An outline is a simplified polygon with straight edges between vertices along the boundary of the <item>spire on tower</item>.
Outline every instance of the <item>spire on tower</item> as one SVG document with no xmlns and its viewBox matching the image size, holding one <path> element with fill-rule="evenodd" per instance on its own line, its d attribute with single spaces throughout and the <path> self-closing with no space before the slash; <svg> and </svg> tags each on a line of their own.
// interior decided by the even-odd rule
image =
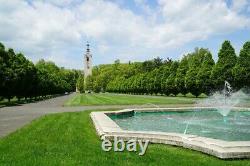
<svg viewBox="0 0 250 166">
<path fill-rule="evenodd" d="M 87 47 L 87 52 L 91 52 L 90 51 L 89 45 L 90 47 L 88 40 L 86 45 Z"/>
<path fill-rule="evenodd" d="M 90 45 L 88 41 L 87 41 L 86 45 L 87 49 L 86 47 L 86 53 L 84 55 L 84 77 L 86 78 L 88 76 L 92 75 L 92 56 L 90 52 L 90 47 L 89 49 Z"/>
</svg>

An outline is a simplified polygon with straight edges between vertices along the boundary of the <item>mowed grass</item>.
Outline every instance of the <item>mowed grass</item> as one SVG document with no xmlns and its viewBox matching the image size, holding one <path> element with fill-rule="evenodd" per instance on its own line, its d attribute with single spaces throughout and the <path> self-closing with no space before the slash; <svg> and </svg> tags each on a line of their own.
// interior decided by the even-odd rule
<svg viewBox="0 0 250 166">
<path fill-rule="evenodd" d="M 194 103 L 196 99 L 195 98 L 181 97 L 174 97 L 158 96 L 140 95 L 136 95 L 116 94 L 103 93 L 101 94 L 77 94 L 66 102 L 64 106 L 74 106 L 95 105 L 119 105 L 140 104 L 154 104 L 158 105 L 163 104 L 192 104 Z"/>
<path fill-rule="evenodd" d="M 161 165 L 206 166 L 211 165 L 215 166 L 230 165 L 234 166 L 235 165 L 250 166 L 250 160 L 221 160 L 211 156 L 195 151 L 179 147 L 157 144 L 150 144 L 145 155 L 140 157 L 137 152 L 116 152 L 112 151 L 108 152 L 104 152 L 101 148 L 101 142 L 96 133 L 89 115 L 90 111 L 85 112 L 69 113 L 65 113 L 49 115 L 44 116 L 28 125 L 4 138 L 0 139 L 0 165 L 18 165 L 23 166 L 29 165 L 33 166 L 48 165 L 108 165 Z"/>
</svg>

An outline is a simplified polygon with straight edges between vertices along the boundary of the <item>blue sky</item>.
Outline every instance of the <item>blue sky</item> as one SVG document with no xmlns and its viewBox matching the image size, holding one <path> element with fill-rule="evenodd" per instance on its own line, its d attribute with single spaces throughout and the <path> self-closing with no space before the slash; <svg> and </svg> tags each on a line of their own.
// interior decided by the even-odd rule
<svg viewBox="0 0 250 166">
<path fill-rule="evenodd" d="M 164 59 L 168 57 L 176 60 L 180 59 L 183 55 L 193 51 L 195 47 L 202 47 L 209 48 L 216 61 L 218 51 L 221 45 L 224 40 L 230 40 L 236 51 L 238 53 L 244 42 L 250 40 L 250 0 L 12 0 L 10 1 L 0 0 L 0 41 L 4 43 L 7 47 L 11 47 L 19 52 L 23 52 L 29 59 L 35 62 L 42 58 L 48 60 L 54 61 L 57 65 L 69 68 L 83 69 L 83 57 L 86 41 L 90 42 L 94 60 L 94 65 L 106 63 L 112 63 L 119 58 L 121 62 L 136 61 L 142 61 L 154 58 L 158 56 Z"/>
</svg>

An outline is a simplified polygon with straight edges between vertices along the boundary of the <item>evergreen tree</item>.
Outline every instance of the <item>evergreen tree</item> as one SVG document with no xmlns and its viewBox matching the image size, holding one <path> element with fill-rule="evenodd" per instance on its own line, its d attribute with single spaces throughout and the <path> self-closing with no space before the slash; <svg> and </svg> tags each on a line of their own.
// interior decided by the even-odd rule
<svg viewBox="0 0 250 166">
<path fill-rule="evenodd" d="M 4 45 L 1 42 L 0 44 L 0 98 L 2 99 L 3 96 L 4 98 L 4 88 L 6 81 L 6 65 L 7 67 L 6 60 L 7 55 L 6 53 Z"/>
<path fill-rule="evenodd" d="M 83 76 L 79 76 L 79 78 L 77 80 L 77 89 L 80 93 L 84 93 L 85 92 L 84 85 L 84 77 Z"/>
<path fill-rule="evenodd" d="M 171 64 L 174 62 L 170 61 L 172 62 L 165 63 L 165 65 L 163 65 L 160 69 L 162 72 L 161 81 L 160 79 L 161 83 L 161 94 L 165 94 L 166 90 L 167 91 L 166 87 L 166 83 L 167 79 L 171 73 Z"/>
<path fill-rule="evenodd" d="M 196 83 L 197 87 L 200 91 L 202 93 L 206 93 L 204 94 L 209 95 L 211 93 L 212 89 L 212 80 L 210 78 L 211 73 L 214 65 L 215 63 L 212 57 L 212 55 L 209 51 L 205 54 L 203 62 L 200 67 L 196 78 Z"/>
<path fill-rule="evenodd" d="M 199 96 L 202 90 L 197 85 L 197 78 L 198 72 L 200 68 L 202 63 L 203 63 L 205 55 L 209 52 L 207 49 L 199 48 L 201 49 L 197 48 L 194 50 L 196 51 L 191 54 L 190 53 L 189 62 L 189 68 L 186 74 L 185 80 L 185 84 L 187 89 L 187 91 L 191 93 L 197 97 Z"/>
<path fill-rule="evenodd" d="M 240 52 L 239 57 L 235 66 L 233 70 L 233 74 L 236 82 L 236 87 L 239 89 L 243 87 L 250 87 L 250 40 L 243 45 L 243 47 Z"/>
<path fill-rule="evenodd" d="M 188 56 L 184 56 L 180 62 L 179 66 L 177 70 L 175 81 L 176 86 L 178 91 L 178 93 L 183 93 L 181 94 L 186 95 L 187 91 L 185 84 L 185 77 L 189 67 L 188 64 L 189 59 L 190 55 L 186 55 Z"/>
<path fill-rule="evenodd" d="M 85 82 L 85 90 L 91 92 L 89 91 L 93 91 L 93 82 L 94 84 L 93 76 L 87 76 Z"/>
<path fill-rule="evenodd" d="M 235 65 L 237 60 L 237 55 L 236 57 L 235 51 L 230 42 L 231 41 L 224 41 L 220 50 L 219 49 L 218 58 L 219 58 L 216 64 L 213 68 L 211 75 L 211 78 L 213 82 L 215 89 L 222 89 L 224 85 L 224 82 L 225 80 L 234 85 L 234 80 L 232 72 L 232 68 L 233 69 Z"/>
<path fill-rule="evenodd" d="M 168 95 L 172 94 L 176 96 L 178 93 L 178 92 L 175 82 L 176 73 L 178 68 L 179 63 L 176 61 L 174 62 L 173 62 L 170 68 L 170 73 L 171 73 L 167 79 L 166 82 L 165 92 L 163 92 L 167 95 Z"/>
<path fill-rule="evenodd" d="M 8 99 L 9 102 L 11 98 L 15 96 L 15 90 L 18 79 L 17 80 L 18 73 L 15 73 L 14 69 L 15 63 L 15 53 L 13 49 L 8 49 L 8 51 L 6 53 L 6 66 L 4 76 L 5 74 L 5 83 L 3 91 L 4 97 Z"/>
</svg>

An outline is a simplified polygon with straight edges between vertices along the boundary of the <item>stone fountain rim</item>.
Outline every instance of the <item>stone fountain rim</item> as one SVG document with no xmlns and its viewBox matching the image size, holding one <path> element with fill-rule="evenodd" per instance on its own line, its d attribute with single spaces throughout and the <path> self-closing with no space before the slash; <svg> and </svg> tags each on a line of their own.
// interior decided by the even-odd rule
<svg viewBox="0 0 250 166">
<path fill-rule="evenodd" d="M 102 140 L 107 139 L 112 140 L 116 137 L 126 140 L 133 139 L 148 140 L 152 143 L 168 144 L 182 147 L 198 151 L 215 156 L 222 159 L 243 158 L 250 158 L 250 141 L 227 141 L 223 140 L 204 137 L 193 135 L 177 133 L 162 132 L 140 131 L 135 131 L 129 130 L 129 131 L 121 129 L 108 115 L 113 114 L 117 115 L 119 114 L 130 113 L 135 111 L 138 112 L 168 111 L 176 111 L 186 109 L 205 109 L 210 108 L 212 109 L 216 107 L 179 107 L 175 108 L 147 108 L 125 109 L 114 111 L 93 112 L 92 111 L 90 115 L 93 122 L 98 135 L 99 135 Z M 245 110 L 250 111 L 250 108 L 244 107 L 233 107 L 233 109 Z"/>
</svg>

